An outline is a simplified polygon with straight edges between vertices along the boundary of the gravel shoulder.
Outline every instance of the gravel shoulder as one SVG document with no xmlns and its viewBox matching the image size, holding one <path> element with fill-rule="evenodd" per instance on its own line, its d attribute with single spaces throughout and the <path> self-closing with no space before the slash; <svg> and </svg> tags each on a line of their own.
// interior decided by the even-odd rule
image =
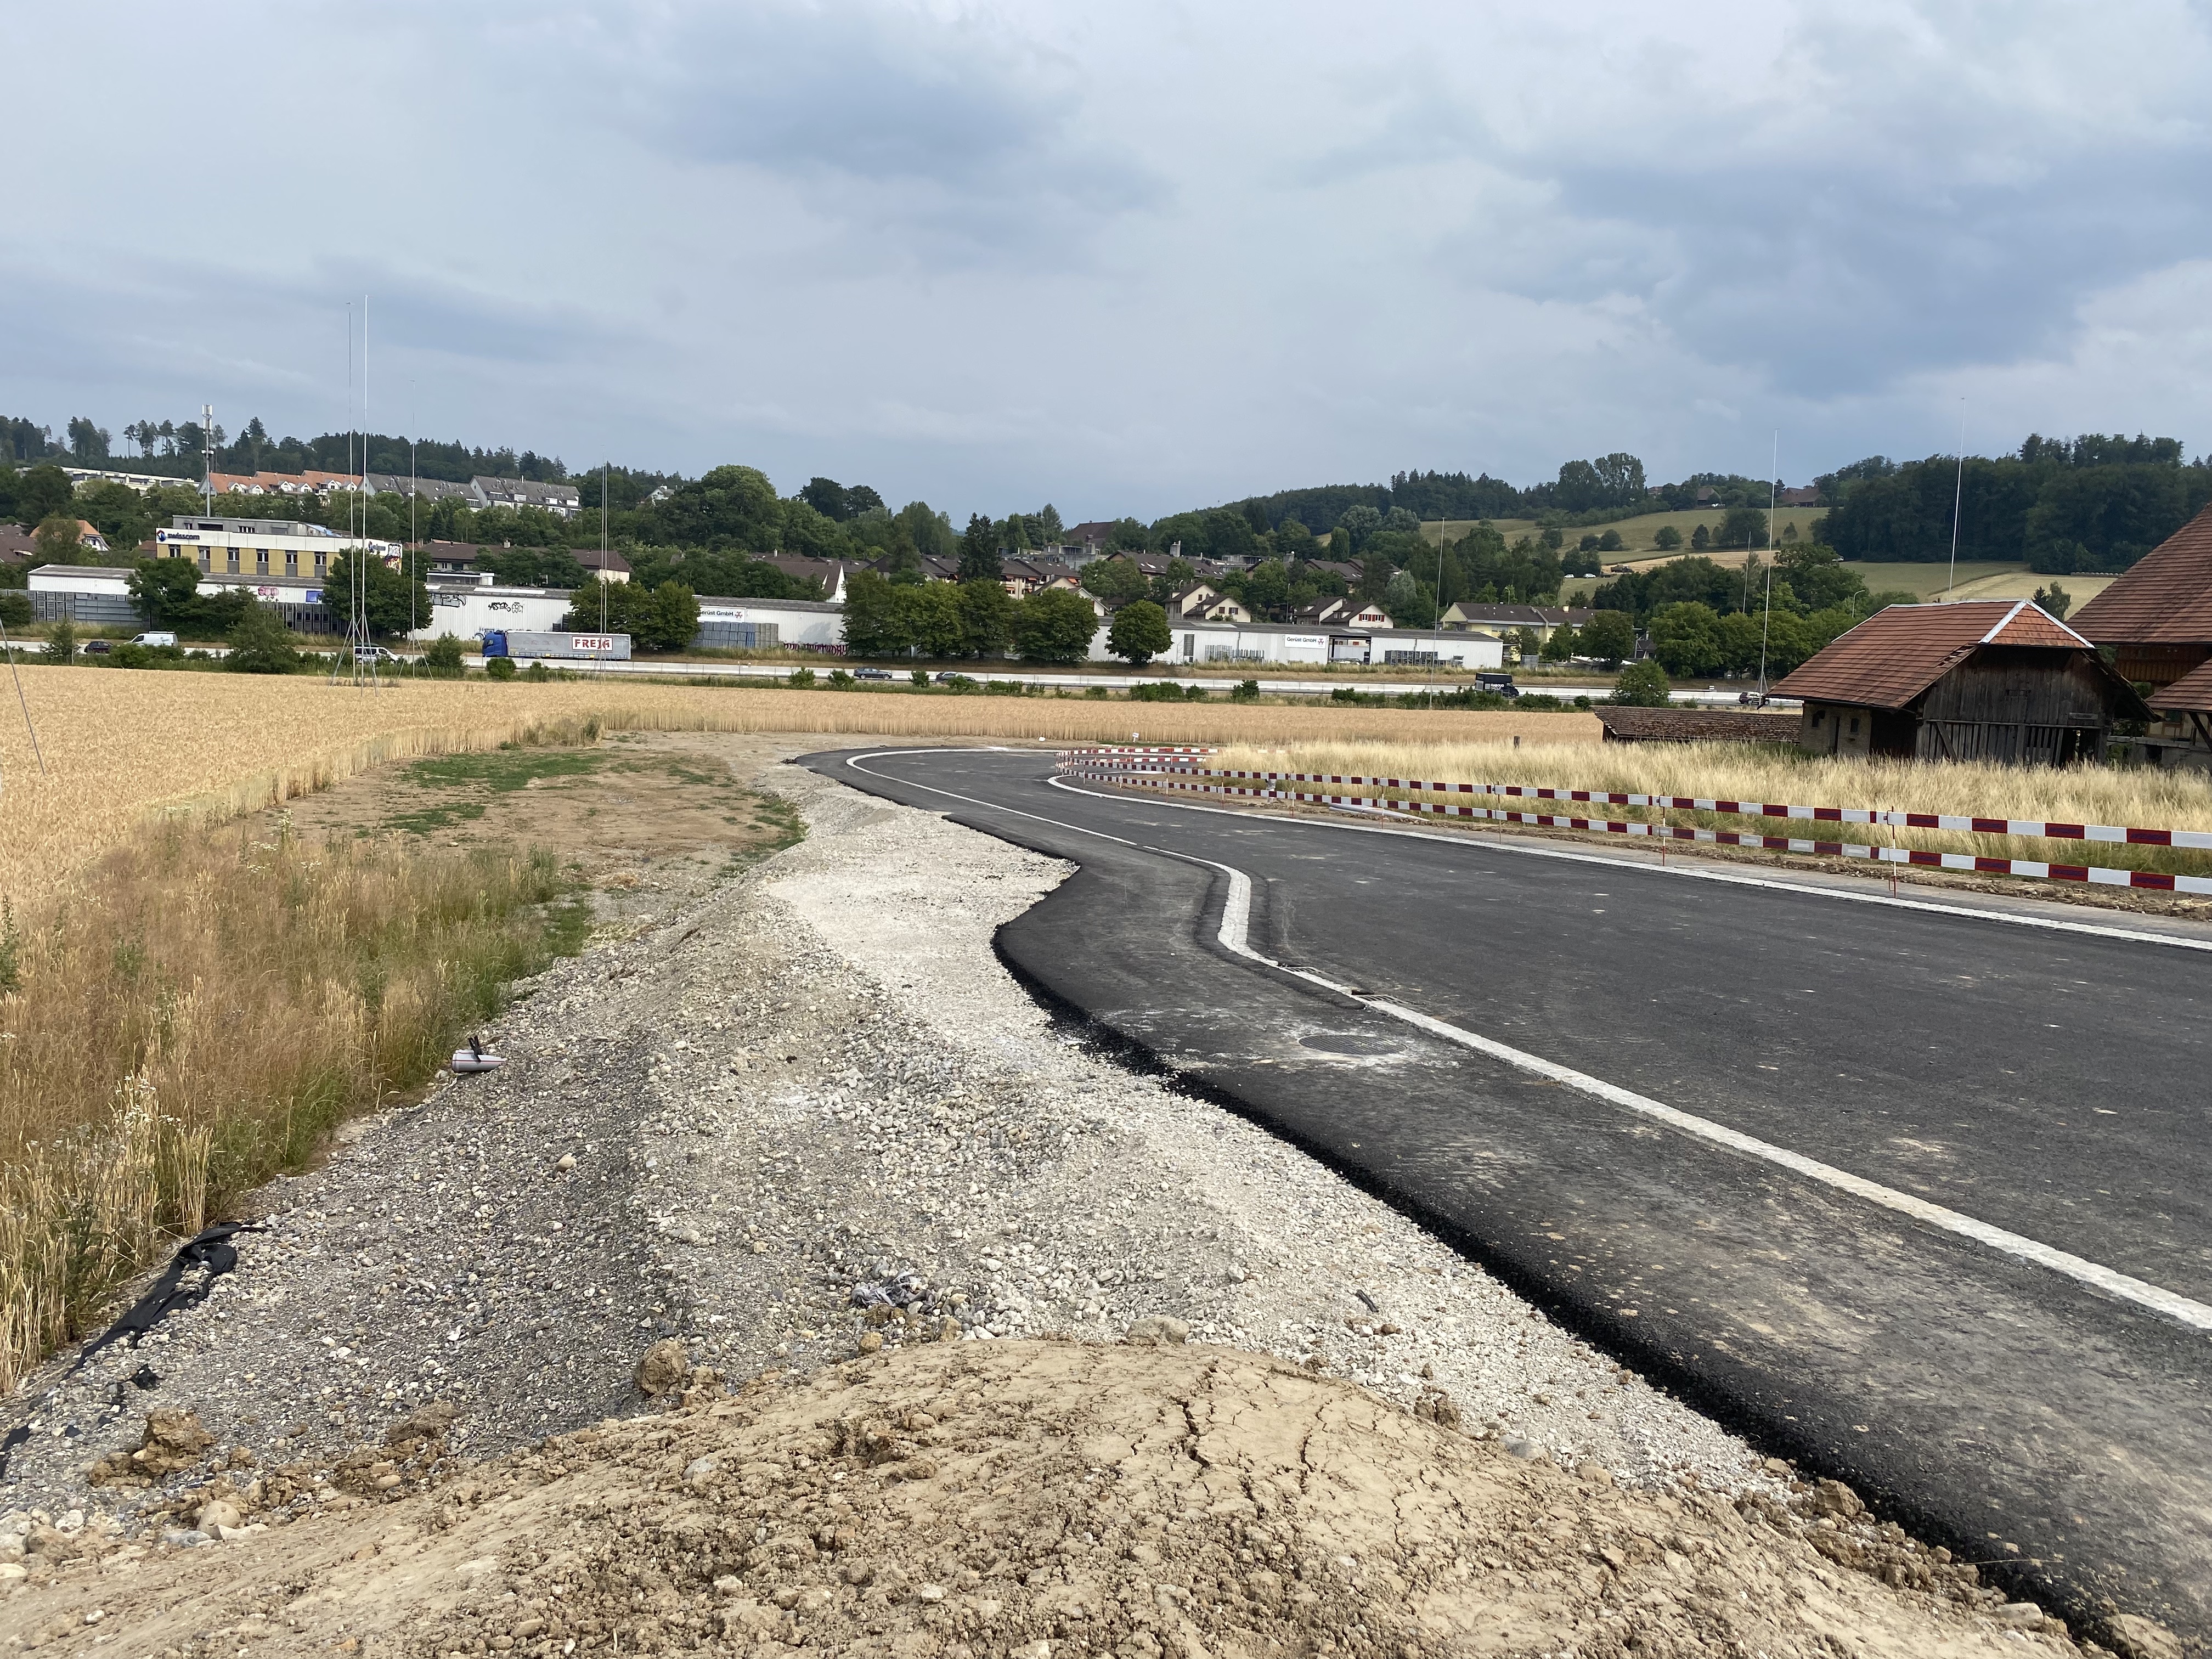
<svg viewBox="0 0 2212 1659">
<path fill-rule="evenodd" d="M 355 1126 L 321 1170 L 270 1187 L 235 1268 L 141 1344 L 48 1365 L 5 1410 L 19 1431 L 0 1485 L 0 1581 L 15 1576 L 5 1532 L 78 1540 L 80 1570 L 30 1559 L 45 1597 L 125 1556 L 145 1571 L 203 1534 L 189 1525 L 213 1477 L 268 1534 L 299 1524 L 326 1553 L 369 1524 L 347 1510 L 406 1502 L 427 1538 L 447 1485 L 487 1458 L 514 1503 L 545 1481 L 548 1437 L 597 1433 L 605 1445 L 677 1444 L 693 1427 L 599 1427 L 651 1408 L 635 1370 L 647 1346 L 750 1385 L 746 1424 L 777 1423 L 781 1399 L 928 1374 L 927 1398 L 982 1396 L 1049 1352 L 1073 1390 L 1052 1410 L 1080 1414 L 1145 1383 L 1127 1365 L 1231 1366 L 1363 1406 L 1385 1438 L 1440 1434 L 1516 1491 L 1625 1505 L 1608 1526 L 1661 1530 L 1696 1505 L 1721 1538 L 1747 1511 L 1771 1516 L 1808 1584 L 1841 1586 L 1929 1639 L 1864 1651 L 1981 1651 L 1998 1624 L 1936 1625 L 2002 1600 L 1834 1494 L 1818 1492 L 1565 1333 L 1421 1229 L 1238 1117 L 1117 1066 L 1039 1010 L 992 955 L 992 933 L 1063 879 L 1068 866 L 781 763 L 801 743 L 685 733 L 639 739 L 785 798 L 805 817 L 807 839 L 740 875 L 709 851 L 670 860 L 609 902 L 601 942 L 530 982 L 487 1038 L 510 1063 Z M 93 1481 L 94 1466 L 128 1470 L 151 1411 L 194 1413 L 209 1442 L 143 1484 Z M 774 1441 L 743 1454 L 791 1471 L 871 1454 Z M 1580 1533 L 1516 1521 L 1569 1577 L 1589 1571 Z M 682 1494 L 681 1464 L 639 1454 L 623 1464 L 654 1504 Z M 1440 1513 L 1397 1538 L 1428 1537 L 1431 1563 L 1470 1560 Z M 806 1480 L 808 1496 L 756 1523 L 752 1551 L 830 1499 Z M 516 1516 L 487 1548 L 559 1553 Z M 1082 1478 L 1063 1458 L 1041 1504 L 1073 1504 Z M 1446 1633 L 1436 1639 L 1467 1652 L 1550 1650 Z M 1596 1561 L 1625 1585 L 1662 1553 Z M 1058 1647 L 1060 1625 L 1042 1616 L 1007 1628 Z M 2041 1622 L 2029 1607 L 2002 1615 L 2014 1644 Z M 545 1528 L 593 1515 L 541 1499 Z M 1169 1347 L 1104 1347 L 1135 1327 Z M 1224 1583 L 1249 1565 L 1230 1533 Z M 1802 1632 L 1771 1652 L 1829 1652 Z M 11 1601 L 0 1630 L 33 1628 Z M 964 1510 L 939 1504 L 949 1537 Z"/>
</svg>

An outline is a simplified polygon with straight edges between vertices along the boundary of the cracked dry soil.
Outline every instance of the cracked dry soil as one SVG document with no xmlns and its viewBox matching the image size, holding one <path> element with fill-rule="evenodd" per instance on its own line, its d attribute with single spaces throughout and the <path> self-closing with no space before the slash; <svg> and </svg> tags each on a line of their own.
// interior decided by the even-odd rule
<svg viewBox="0 0 2212 1659">
<path fill-rule="evenodd" d="M 775 763 L 808 744 L 685 733 L 626 742 L 781 793 L 804 812 L 810 838 L 742 875 L 713 846 L 633 849 L 595 947 L 530 982 L 490 1036 L 511 1064 L 360 1124 L 323 1169 L 272 1187 L 236 1270 L 137 1348 L 47 1367 L 8 1415 L 29 1433 L 7 1467 L 0 1558 L 0 1641 L 150 1653 L 714 1650 L 775 1659 L 793 1647 L 897 1657 L 1314 1654 L 1931 1654 L 2069 1650 L 2063 1630 L 1866 1515 L 1841 1487 L 1811 1487 L 1567 1335 L 1421 1230 L 1239 1119 L 1094 1057 L 1040 1012 L 991 956 L 991 933 L 1063 878 L 1066 866 Z M 143 1484 L 92 1484 L 90 1470 L 129 1468 L 150 1410 L 194 1413 L 209 1437 Z M 633 1370 L 647 1344 L 675 1342 L 691 1370 L 684 1406 L 653 1416 Z M 187 1528 L 211 1497 L 240 1511 L 220 1544 Z M 1171 1346 L 1115 1344 L 1139 1321 Z"/>
</svg>

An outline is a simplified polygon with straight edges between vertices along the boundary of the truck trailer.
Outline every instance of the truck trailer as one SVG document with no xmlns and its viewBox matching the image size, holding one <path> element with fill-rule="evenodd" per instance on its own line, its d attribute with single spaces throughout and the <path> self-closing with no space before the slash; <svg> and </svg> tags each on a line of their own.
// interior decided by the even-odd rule
<svg viewBox="0 0 2212 1659">
<path fill-rule="evenodd" d="M 631 636 L 626 633 L 532 632 L 493 629 L 483 634 L 483 654 L 488 659 L 502 656 L 523 659 L 628 661 L 632 658 Z"/>
</svg>

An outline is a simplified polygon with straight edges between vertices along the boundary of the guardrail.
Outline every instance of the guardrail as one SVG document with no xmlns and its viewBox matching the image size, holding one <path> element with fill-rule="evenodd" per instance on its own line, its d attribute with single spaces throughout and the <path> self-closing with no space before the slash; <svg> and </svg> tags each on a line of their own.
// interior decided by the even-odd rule
<svg viewBox="0 0 2212 1659">
<path fill-rule="evenodd" d="M 1332 783 L 1353 787 L 1515 797 L 1842 823 L 2182 848 L 2212 848 L 2212 833 L 1919 813 L 1878 809 L 1829 808 L 1619 793 L 1560 790 L 1532 787 L 1208 769 L 1169 763 L 1130 750 L 1063 750 L 1057 770 L 1129 787 L 1434 817 L 1472 819 L 1872 861 L 1886 864 L 2190 894 L 2212 894 L 2212 878 L 2110 866 L 2030 860 L 1646 823 L 1538 813 L 1412 798 L 1393 799 L 1258 787 L 1289 782 Z M 1249 784 L 1183 781 L 1185 778 L 1248 779 Z"/>
</svg>

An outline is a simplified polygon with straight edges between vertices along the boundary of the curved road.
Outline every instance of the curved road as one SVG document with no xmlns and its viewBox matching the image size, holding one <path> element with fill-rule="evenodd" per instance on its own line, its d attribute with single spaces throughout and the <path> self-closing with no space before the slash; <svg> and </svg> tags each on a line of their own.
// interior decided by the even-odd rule
<svg viewBox="0 0 2212 1659">
<path fill-rule="evenodd" d="M 1035 984 L 1390 1196 L 1599 1341 L 1805 1466 L 1850 1480 L 1890 1515 L 2078 1620 L 2115 1608 L 2160 1617 L 2198 1643 L 2212 1641 L 2212 1120 L 2206 1099 L 2212 933 L 2048 905 L 1884 902 L 1887 887 L 1745 880 L 1741 866 L 1655 862 L 1492 836 L 1240 815 L 1054 781 L 1047 753 L 972 750 L 842 752 L 804 762 L 848 783 L 1080 864 L 1080 873 L 1000 933 L 1001 955 Z"/>
</svg>

